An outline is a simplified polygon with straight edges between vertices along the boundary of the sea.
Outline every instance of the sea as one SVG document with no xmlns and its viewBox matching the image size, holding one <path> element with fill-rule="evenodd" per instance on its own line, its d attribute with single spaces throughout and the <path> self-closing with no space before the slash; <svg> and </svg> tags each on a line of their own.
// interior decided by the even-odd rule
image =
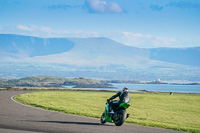
<svg viewBox="0 0 200 133">
<path fill-rule="evenodd" d="M 113 83 L 115 84 L 111 84 L 115 87 L 120 90 L 121 89 L 124 87 L 128 87 L 131 90 L 140 90 L 153 91 L 170 92 L 174 92 L 191 93 L 200 93 L 200 85 L 182 85 L 166 84 L 123 84 Z"/>
<path fill-rule="evenodd" d="M 141 90 L 150 91 L 154 91 L 169 92 L 173 92 L 190 93 L 200 93 L 200 85 L 182 85 L 166 84 L 126 84 L 116 83 L 112 83 L 113 87 L 114 88 L 90 88 L 93 89 L 104 89 L 108 90 L 109 89 L 118 90 L 122 90 L 124 86 L 129 88 L 129 90 L 136 91 Z M 63 86 L 66 88 L 73 88 L 73 86 Z"/>
</svg>

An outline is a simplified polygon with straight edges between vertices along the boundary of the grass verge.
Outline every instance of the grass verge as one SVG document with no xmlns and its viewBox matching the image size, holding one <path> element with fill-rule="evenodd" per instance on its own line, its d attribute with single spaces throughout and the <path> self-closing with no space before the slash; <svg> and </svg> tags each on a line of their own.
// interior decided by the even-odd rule
<svg viewBox="0 0 200 133">
<path fill-rule="evenodd" d="M 169 95 L 168 93 L 154 94 L 135 94 L 130 94 L 132 99 L 131 101 L 131 105 L 128 109 L 128 113 L 131 113 L 130 117 L 125 121 L 128 123 L 163 128 L 196 133 L 200 132 L 200 94 L 181 94 Z M 114 92 L 106 92 L 72 91 L 46 91 L 44 92 L 38 92 L 23 94 L 15 97 L 15 101 L 16 100 L 22 103 L 49 110 L 52 110 L 66 113 L 71 114 L 79 115 L 88 117 L 99 118 L 104 110 L 105 102 L 108 98 L 115 94 Z"/>
</svg>

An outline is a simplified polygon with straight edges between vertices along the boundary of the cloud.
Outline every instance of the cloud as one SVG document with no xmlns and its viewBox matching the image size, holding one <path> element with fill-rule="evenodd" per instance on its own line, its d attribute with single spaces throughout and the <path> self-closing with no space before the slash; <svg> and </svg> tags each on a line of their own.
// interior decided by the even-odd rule
<svg viewBox="0 0 200 133">
<path fill-rule="evenodd" d="M 164 9 L 164 8 L 171 7 L 179 8 L 186 9 L 199 9 L 200 11 L 200 3 L 194 3 L 190 1 L 182 1 L 178 2 L 171 2 L 163 6 L 155 5 L 150 5 L 150 8 L 154 11 L 160 11 Z"/>
<path fill-rule="evenodd" d="M 64 30 L 52 29 L 49 27 L 43 26 L 29 25 L 31 26 L 23 25 L 20 24 L 14 27 L 5 27 L 2 31 L 0 26 L 0 32 L 2 32 L 6 29 L 7 32 L 4 32 L 5 33 L 18 34 L 34 36 L 42 37 L 46 38 L 51 37 L 64 37 L 73 38 L 75 37 L 80 38 L 95 37 L 99 37 L 99 34 L 96 32 L 90 32 L 79 30 L 72 30 L 74 31 Z"/>
<path fill-rule="evenodd" d="M 200 3 L 194 3 L 190 1 L 181 1 L 179 2 L 172 2 L 166 5 L 166 6 L 173 7 L 182 8 L 195 9 L 200 9 Z"/>
<path fill-rule="evenodd" d="M 65 9 L 72 8 L 72 6 L 68 5 L 53 5 L 48 7 L 50 8 L 48 9 Z"/>
<path fill-rule="evenodd" d="M 31 31 L 33 30 L 31 27 L 22 25 L 18 25 L 16 28 L 20 30 Z"/>
<path fill-rule="evenodd" d="M 102 14 L 107 13 L 123 13 L 124 11 L 120 5 L 119 5 L 115 2 L 106 3 L 108 2 L 101 0 L 86 0 L 85 3 L 86 7 L 89 11 L 91 13 L 98 13 Z"/>
<path fill-rule="evenodd" d="M 185 46 L 185 42 L 172 38 L 165 37 L 155 36 L 148 34 L 136 33 L 124 31 L 122 32 L 114 32 L 106 33 L 90 32 L 79 30 L 75 31 L 63 30 L 52 29 L 48 27 L 44 27 L 33 25 L 28 26 L 26 25 L 18 25 L 14 27 L 16 28 L 11 27 L 10 29 L 9 32 L 4 32 L 6 33 L 13 34 L 17 34 L 42 37 L 46 38 L 53 37 L 75 38 L 79 38 L 98 37 L 106 37 L 121 43 L 125 45 L 143 48 L 165 47 L 179 47 L 183 45 L 184 44 Z M 9 28 L 10 27 L 6 27 L 6 30 L 8 30 Z M 2 31 L 4 31 L 3 28 Z M 195 45 L 196 47 L 196 42 Z"/>
<path fill-rule="evenodd" d="M 49 33 L 54 32 L 48 27 L 43 27 L 32 25 L 28 26 L 24 25 L 18 25 L 15 27 L 19 30 L 28 31 L 37 31 Z"/>
<path fill-rule="evenodd" d="M 161 6 L 155 5 L 151 5 L 150 8 L 154 11 L 160 11 L 165 7 Z"/>
<path fill-rule="evenodd" d="M 116 41 L 124 44 L 130 46 L 145 48 L 162 47 L 175 47 L 179 45 L 180 43 L 176 39 L 172 38 L 162 37 L 150 35 L 145 35 L 140 33 L 124 32 L 119 32 L 114 34 L 107 34 L 107 38 L 108 37 Z"/>
<path fill-rule="evenodd" d="M 160 37 L 155 36 L 155 37 L 150 38 L 150 39 L 154 45 L 154 46 L 159 47 L 170 47 L 168 46 L 173 47 L 175 46 L 173 45 L 177 45 L 178 41 L 175 39 L 174 38 Z"/>
<path fill-rule="evenodd" d="M 54 5 L 47 7 L 50 9 L 56 10 L 57 9 L 63 9 L 63 10 L 75 8 L 84 8 L 84 5 L 70 5 L 63 4 L 59 5 Z"/>
</svg>

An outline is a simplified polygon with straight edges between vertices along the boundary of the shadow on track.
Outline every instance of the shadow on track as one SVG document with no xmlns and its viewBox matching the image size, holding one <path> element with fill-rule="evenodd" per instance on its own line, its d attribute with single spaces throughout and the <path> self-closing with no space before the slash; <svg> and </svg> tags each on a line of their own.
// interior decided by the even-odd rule
<svg viewBox="0 0 200 133">
<path fill-rule="evenodd" d="M 114 126 L 112 125 L 108 125 L 97 123 L 81 122 L 72 122 L 58 121 L 28 121 L 31 122 L 35 122 L 48 123 L 54 123 L 67 124 L 71 124 L 84 125 L 91 125 L 104 126 Z"/>
</svg>

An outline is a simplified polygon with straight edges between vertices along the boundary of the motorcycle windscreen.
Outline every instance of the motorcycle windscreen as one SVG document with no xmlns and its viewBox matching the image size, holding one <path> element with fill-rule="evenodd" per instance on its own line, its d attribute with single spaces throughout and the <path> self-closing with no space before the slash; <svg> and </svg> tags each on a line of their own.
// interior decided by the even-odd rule
<svg viewBox="0 0 200 133">
<path fill-rule="evenodd" d="M 121 107 L 126 108 L 126 109 L 131 105 L 128 103 L 122 103 L 118 106 Z"/>
</svg>

